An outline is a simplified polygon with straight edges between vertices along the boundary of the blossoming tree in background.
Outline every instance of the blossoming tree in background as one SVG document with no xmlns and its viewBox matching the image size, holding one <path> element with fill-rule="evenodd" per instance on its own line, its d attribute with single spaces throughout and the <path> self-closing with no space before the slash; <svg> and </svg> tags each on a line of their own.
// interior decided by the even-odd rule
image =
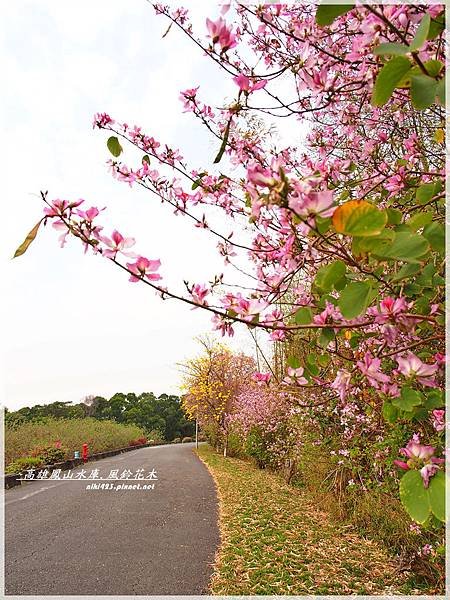
<svg viewBox="0 0 450 600">
<path fill-rule="evenodd" d="M 182 364 L 184 374 L 183 381 L 183 387 L 187 393 L 182 397 L 182 404 L 184 409 L 189 416 L 198 420 L 199 425 L 214 439 L 216 446 L 222 444 L 225 457 L 227 454 L 231 417 L 235 409 L 236 400 L 240 394 L 247 386 L 256 367 L 255 362 L 252 358 L 241 353 L 236 355 L 223 345 L 205 339 L 200 341 L 204 350 L 201 355 Z"/>
<path fill-rule="evenodd" d="M 298 398 L 311 423 L 332 422 L 343 430 L 342 440 L 376 440 L 381 446 L 373 460 L 386 463 L 382 476 L 395 481 L 400 473 L 400 499 L 414 522 L 437 528 L 444 519 L 444 477 L 442 463 L 444 423 L 444 165 L 444 7 L 440 5 L 351 5 L 278 4 L 224 6 L 220 15 L 206 21 L 205 31 L 195 34 L 186 10 L 155 4 L 153 8 L 192 40 L 235 86 L 235 100 L 218 110 L 203 102 L 200 86 L 180 92 L 184 111 L 192 113 L 217 141 L 217 153 L 207 165 L 189 166 L 180 152 L 140 129 L 101 112 L 94 117 L 94 127 L 107 132 L 111 174 L 121 182 L 144 188 L 217 240 L 217 248 L 227 265 L 250 266 L 245 291 L 219 275 L 212 282 L 187 282 L 184 291 L 164 286 L 165 266 L 157 259 L 158 247 L 150 258 L 134 252 L 135 240 L 118 231 L 104 232 L 97 207 L 85 208 L 82 200 L 52 199 L 42 193 L 46 213 L 15 254 L 20 256 L 32 242 L 42 221 L 60 231 L 62 246 L 68 237 L 76 237 L 85 249 L 114 263 L 132 282 L 150 287 L 163 298 L 175 298 L 210 312 L 214 329 L 232 336 L 236 322 L 266 331 L 276 346 L 282 346 L 287 357 L 284 372 L 256 373 L 255 378 L 275 392 L 283 389 Z M 309 132 L 302 147 L 285 146 L 260 127 L 249 132 L 248 124 L 253 116 L 267 123 L 289 123 L 292 130 L 306 122 Z M 143 156 L 139 165 L 129 165 L 121 159 L 128 144 L 139 149 Z M 222 209 L 227 229 L 220 230 L 209 225 L 209 209 Z M 383 446 L 378 438 L 388 429 L 398 444 L 396 448 Z M 248 411 L 250 405 L 241 399 L 239 406 Z M 396 455 L 397 471 L 388 453 Z M 250 403 L 258 401 L 253 389 Z M 350 467 L 358 471 L 358 459 Z"/>
</svg>

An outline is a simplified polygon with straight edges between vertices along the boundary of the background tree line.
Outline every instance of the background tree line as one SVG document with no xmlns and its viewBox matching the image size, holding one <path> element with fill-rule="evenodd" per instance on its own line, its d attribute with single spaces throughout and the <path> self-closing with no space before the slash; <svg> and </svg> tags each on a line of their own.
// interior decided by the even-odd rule
<svg viewBox="0 0 450 600">
<path fill-rule="evenodd" d="M 45 405 L 36 405 L 32 407 L 24 407 L 16 411 L 5 410 L 5 423 L 8 428 L 15 428 L 27 422 L 45 421 L 46 418 L 69 419 L 92 417 L 98 420 L 108 420 L 126 424 L 134 424 L 143 428 L 147 433 L 159 431 L 163 439 L 170 441 L 178 437 L 192 436 L 195 430 L 195 422 L 189 419 L 183 411 L 179 396 L 163 394 L 157 397 L 151 392 L 145 392 L 140 394 L 130 393 L 116 393 L 109 400 L 100 396 L 87 396 L 81 403 L 75 404 L 68 402 L 55 402 Z"/>
</svg>

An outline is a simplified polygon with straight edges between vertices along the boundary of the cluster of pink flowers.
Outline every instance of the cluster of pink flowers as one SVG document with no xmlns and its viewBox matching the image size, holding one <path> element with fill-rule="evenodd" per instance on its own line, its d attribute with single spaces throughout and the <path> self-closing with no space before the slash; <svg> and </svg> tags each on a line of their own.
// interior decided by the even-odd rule
<svg viewBox="0 0 450 600">
<path fill-rule="evenodd" d="M 420 444 L 418 435 L 414 435 L 412 439 L 408 443 L 405 448 L 401 448 L 399 452 L 407 459 L 406 461 L 396 460 L 394 462 L 397 466 L 404 470 L 415 469 L 419 469 L 425 486 L 428 487 L 430 478 L 436 473 L 439 468 L 439 465 L 445 462 L 446 459 L 434 457 L 436 450 L 434 447 Z"/>
</svg>

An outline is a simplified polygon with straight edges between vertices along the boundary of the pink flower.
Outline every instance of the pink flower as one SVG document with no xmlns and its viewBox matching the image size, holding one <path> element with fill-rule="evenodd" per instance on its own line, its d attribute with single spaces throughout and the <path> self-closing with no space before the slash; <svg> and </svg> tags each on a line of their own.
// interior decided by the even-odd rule
<svg viewBox="0 0 450 600">
<path fill-rule="evenodd" d="M 424 487 L 428 487 L 430 478 L 436 473 L 439 468 L 438 465 L 446 461 L 441 458 L 437 458 L 434 456 L 435 448 L 431 446 L 426 446 L 419 443 L 418 438 L 413 436 L 413 438 L 408 443 L 406 447 L 399 450 L 399 453 L 406 457 L 407 461 L 394 460 L 394 464 L 395 464 L 402 469 L 407 470 L 411 469 L 419 470 L 423 480 Z"/>
<path fill-rule="evenodd" d="M 191 288 L 190 293 L 193 301 L 200 305 L 206 306 L 209 304 L 205 301 L 205 297 L 209 294 L 210 290 L 206 286 L 202 284 L 196 284 Z M 196 308 L 198 307 L 193 307 Z"/>
<path fill-rule="evenodd" d="M 290 385 L 304 385 L 308 383 L 307 379 L 303 376 L 304 370 L 302 367 L 296 368 L 288 367 L 287 376 L 283 379 L 283 383 Z"/>
<path fill-rule="evenodd" d="M 196 96 L 199 86 L 185 90 L 180 93 L 180 99 L 183 103 L 183 105 L 185 112 L 192 110 L 193 106 L 196 100 Z"/>
<path fill-rule="evenodd" d="M 351 374 L 344 370 L 338 370 L 336 376 L 334 380 L 331 384 L 331 388 L 337 391 L 341 400 L 344 401 L 346 397 L 351 386 Z"/>
<path fill-rule="evenodd" d="M 136 263 L 127 263 L 126 265 L 129 271 L 133 273 L 130 277 L 128 281 L 136 282 L 145 277 L 149 280 L 155 281 L 156 280 L 160 280 L 161 276 L 155 272 L 160 268 L 161 264 L 160 260 L 150 260 L 141 256 L 137 258 Z"/>
<path fill-rule="evenodd" d="M 271 378 L 271 374 L 270 373 L 266 373 L 256 372 L 252 377 L 252 379 L 256 382 L 260 384 L 269 383 Z"/>
<path fill-rule="evenodd" d="M 135 244 L 135 238 L 125 238 L 116 230 L 114 230 L 111 235 L 111 239 L 105 236 L 101 236 L 101 241 L 110 249 L 103 249 L 103 256 L 110 258 L 115 258 L 118 252 L 120 252 L 126 256 L 133 257 L 137 256 L 131 252 L 123 251 L 131 247 Z"/>
<path fill-rule="evenodd" d="M 335 210 L 335 206 L 331 206 L 334 200 L 332 190 L 324 190 L 326 191 L 311 192 L 303 196 L 294 196 L 289 202 L 289 207 L 302 217 L 306 217 L 312 215 L 319 215 L 322 217 L 328 217 L 332 216 Z"/>
<path fill-rule="evenodd" d="M 207 18 L 206 21 L 207 28 L 212 41 L 213 47 L 217 42 L 221 46 L 221 50 L 223 53 L 237 45 L 235 34 L 232 33 L 230 28 L 228 28 L 225 21 L 221 16 L 214 22 Z"/>
<path fill-rule="evenodd" d="M 441 431 L 445 430 L 445 410 L 440 409 L 436 409 L 431 412 L 433 413 L 432 414 L 431 421 L 434 428 L 437 432 L 441 432 Z"/>
<path fill-rule="evenodd" d="M 51 203 L 51 207 L 44 207 L 44 213 L 48 216 L 52 217 L 53 216 L 58 216 L 64 213 L 67 209 L 71 209 L 76 207 L 82 204 L 85 201 L 81 199 L 75 202 L 70 202 L 66 200 L 55 199 Z"/>
<path fill-rule="evenodd" d="M 430 365 L 424 363 L 415 355 L 410 350 L 402 357 L 397 357 L 398 371 L 406 377 L 417 378 L 417 381 L 426 386 L 431 387 L 436 387 L 436 383 L 434 379 L 430 379 L 431 376 L 435 374 L 438 368 L 438 364 Z"/>
<path fill-rule="evenodd" d="M 379 308 L 375 307 L 369 309 L 368 314 L 374 315 L 376 323 L 385 323 L 389 321 L 394 321 L 407 310 L 408 307 L 405 299 L 401 297 L 394 299 L 390 297 L 385 297 L 380 303 Z"/>
<path fill-rule="evenodd" d="M 419 555 L 426 556 L 430 555 L 433 549 L 431 545 L 429 544 L 425 544 L 421 549 L 419 552 Z"/>
<path fill-rule="evenodd" d="M 247 168 L 247 178 L 252 184 L 256 186 L 267 187 L 271 187 L 277 184 L 277 180 L 273 177 L 272 172 L 268 169 L 263 168 L 263 167 L 256 163 L 251 163 Z"/>
<path fill-rule="evenodd" d="M 359 369 L 363 375 L 365 375 L 371 385 L 378 389 L 380 383 L 384 384 L 390 382 L 390 378 L 386 375 L 380 371 L 381 361 L 380 359 L 372 357 L 370 353 L 367 351 L 364 357 L 364 361 L 357 361 L 356 365 Z"/>
<path fill-rule="evenodd" d="M 221 331 L 222 336 L 227 335 L 230 337 L 234 337 L 234 330 L 231 323 L 229 321 L 217 314 L 214 314 L 211 320 L 216 331 L 218 330 Z"/>
<path fill-rule="evenodd" d="M 100 212 L 99 209 L 95 207 L 91 207 L 85 211 L 77 210 L 76 213 L 82 219 L 91 222 L 94 218 L 98 216 Z"/>
<path fill-rule="evenodd" d="M 243 74 L 240 74 L 232 79 L 237 84 L 241 91 L 243 91 L 249 94 L 255 91 L 264 88 L 268 82 L 266 80 L 262 80 L 253 83 L 250 78 Z"/>
<path fill-rule="evenodd" d="M 94 116 L 93 124 L 93 128 L 97 127 L 99 128 L 103 128 L 110 124 L 114 124 L 115 121 L 107 114 L 105 113 L 96 113 Z"/>
</svg>

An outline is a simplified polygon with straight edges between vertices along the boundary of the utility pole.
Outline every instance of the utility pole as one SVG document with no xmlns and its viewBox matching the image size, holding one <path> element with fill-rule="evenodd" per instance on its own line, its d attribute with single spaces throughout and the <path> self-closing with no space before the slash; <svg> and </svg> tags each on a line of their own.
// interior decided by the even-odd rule
<svg viewBox="0 0 450 600">
<path fill-rule="evenodd" d="M 197 450 L 198 448 L 198 420 L 196 416 L 195 438 L 196 448 Z"/>
</svg>

